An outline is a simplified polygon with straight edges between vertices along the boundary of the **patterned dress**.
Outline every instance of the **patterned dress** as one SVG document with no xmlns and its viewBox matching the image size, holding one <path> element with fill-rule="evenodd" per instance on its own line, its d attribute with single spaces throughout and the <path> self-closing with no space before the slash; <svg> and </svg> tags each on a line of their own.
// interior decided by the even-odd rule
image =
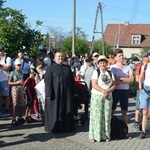
<svg viewBox="0 0 150 150">
<path fill-rule="evenodd" d="M 110 126 L 111 122 L 111 118 L 112 102 L 112 94 L 110 93 L 108 97 L 109 98 L 104 98 L 102 93 L 94 89 L 92 89 L 92 93 L 90 105 L 90 117 L 89 134 L 89 138 L 92 139 L 93 139 L 99 142 L 107 139 L 110 138 L 110 131 L 111 127 Z M 94 70 L 92 77 L 92 79 L 98 79 L 98 85 L 105 89 L 109 88 L 112 84 L 112 82 L 114 79 L 113 73 L 111 78 L 108 72 L 106 72 L 105 77 L 107 74 L 108 79 L 107 82 L 103 81 L 102 79 L 104 75 L 101 71 L 101 74 L 98 78 L 98 74 L 96 70 Z"/>
</svg>

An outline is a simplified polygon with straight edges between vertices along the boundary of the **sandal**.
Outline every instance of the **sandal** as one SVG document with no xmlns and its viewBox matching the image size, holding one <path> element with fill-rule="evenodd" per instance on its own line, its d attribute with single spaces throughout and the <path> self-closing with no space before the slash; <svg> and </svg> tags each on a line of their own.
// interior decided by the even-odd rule
<svg viewBox="0 0 150 150">
<path fill-rule="evenodd" d="M 110 142 L 110 138 L 109 138 L 105 140 L 107 141 L 105 142 Z"/>
<path fill-rule="evenodd" d="M 126 138 L 128 139 L 132 139 L 132 136 L 129 136 L 127 133 Z"/>
<path fill-rule="evenodd" d="M 94 143 L 96 141 L 93 139 L 89 139 L 89 141 L 90 143 Z"/>
</svg>

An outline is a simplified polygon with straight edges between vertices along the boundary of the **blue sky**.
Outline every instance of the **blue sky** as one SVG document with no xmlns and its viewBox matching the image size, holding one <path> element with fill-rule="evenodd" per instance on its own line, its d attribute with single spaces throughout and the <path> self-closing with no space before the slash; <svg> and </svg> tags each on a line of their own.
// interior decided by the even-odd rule
<svg viewBox="0 0 150 150">
<path fill-rule="evenodd" d="M 103 24 L 104 30 L 108 23 L 109 24 L 115 24 L 124 23 L 124 21 L 129 21 L 129 23 L 133 24 L 146 23 L 150 23 L 150 10 L 149 12 L 150 1 L 148 0 L 100 0 L 102 1 L 96 0 L 76 0 L 76 26 L 81 27 L 82 27 L 83 32 L 84 30 L 87 35 L 89 35 L 87 39 L 92 40 L 93 31 L 96 14 L 97 6 L 98 6 L 98 2 L 101 2 L 102 6 L 103 16 Z M 26 22 L 30 23 L 32 29 L 36 27 L 36 23 L 34 23 L 38 20 L 43 21 L 43 25 L 55 27 L 60 27 L 64 29 L 64 32 L 68 32 L 71 31 L 72 27 L 72 18 L 73 14 L 72 10 L 73 6 L 73 0 L 5 0 L 7 1 L 4 5 L 4 7 L 10 7 L 14 9 L 21 10 L 24 15 L 26 15 L 27 19 Z M 100 12 L 98 15 L 97 26 L 96 28 L 98 32 L 102 31 L 101 30 L 100 16 Z M 41 33 L 46 33 L 48 30 L 48 28 L 41 26 L 37 28 L 43 32 Z M 101 37 L 100 33 L 98 33 L 97 32 L 96 37 L 97 38 Z"/>
</svg>

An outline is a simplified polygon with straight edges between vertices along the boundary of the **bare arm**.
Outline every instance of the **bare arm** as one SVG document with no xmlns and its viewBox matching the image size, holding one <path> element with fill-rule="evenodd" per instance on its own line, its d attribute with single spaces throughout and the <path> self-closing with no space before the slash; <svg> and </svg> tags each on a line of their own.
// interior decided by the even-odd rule
<svg viewBox="0 0 150 150">
<path fill-rule="evenodd" d="M 129 77 L 126 78 L 124 77 L 121 78 L 119 79 L 125 83 L 133 82 L 134 81 L 134 77 L 133 74 L 130 74 Z"/>
<path fill-rule="evenodd" d="M 5 71 L 8 72 L 10 70 L 11 66 L 5 65 L 7 66 L 1 65 L 0 64 L 0 68 Z"/>
<path fill-rule="evenodd" d="M 92 79 L 92 87 L 98 91 L 103 93 L 105 90 L 98 85 L 98 80 L 96 79 Z"/>
<path fill-rule="evenodd" d="M 143 79 L 142 79 L 145 73 L 142 69 L 139 77 L 139 90 L 142 90 L 142 83 Z"/>
<path fill-rule="evenodd" d="M 8 80 L 8 84 L 12 86 L 20 85 L 24 84 L 23 83 L 22 79 L 15 82 L 12 81 L 12 77 L 9 77 Z"/>
</svg>

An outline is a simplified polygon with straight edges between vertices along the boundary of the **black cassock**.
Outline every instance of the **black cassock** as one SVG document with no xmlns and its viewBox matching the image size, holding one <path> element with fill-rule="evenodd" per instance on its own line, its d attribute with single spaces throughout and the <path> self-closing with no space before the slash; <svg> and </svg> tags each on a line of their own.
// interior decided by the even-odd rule
<svg viewBox="0 0 150 150">
<path fill-rule="evenodd" d="M 73 102 L 73 95 L 76 94 L 76 90 L 75 83 L 73 76 L 73 75 L 69 66 L 62 64 L 63 65 L 55 64 L 50 66 L 49 66 L 44 76 L 45 86 L 45 92 L 46 96 L 50 96 L 51 98 L 50 100 L 48 99 L 45 100 L 45 131 L 50 132 L 59 132 L 70 131 L 73 129 L 74 125 L 74 121 Z"/>
</svg>

